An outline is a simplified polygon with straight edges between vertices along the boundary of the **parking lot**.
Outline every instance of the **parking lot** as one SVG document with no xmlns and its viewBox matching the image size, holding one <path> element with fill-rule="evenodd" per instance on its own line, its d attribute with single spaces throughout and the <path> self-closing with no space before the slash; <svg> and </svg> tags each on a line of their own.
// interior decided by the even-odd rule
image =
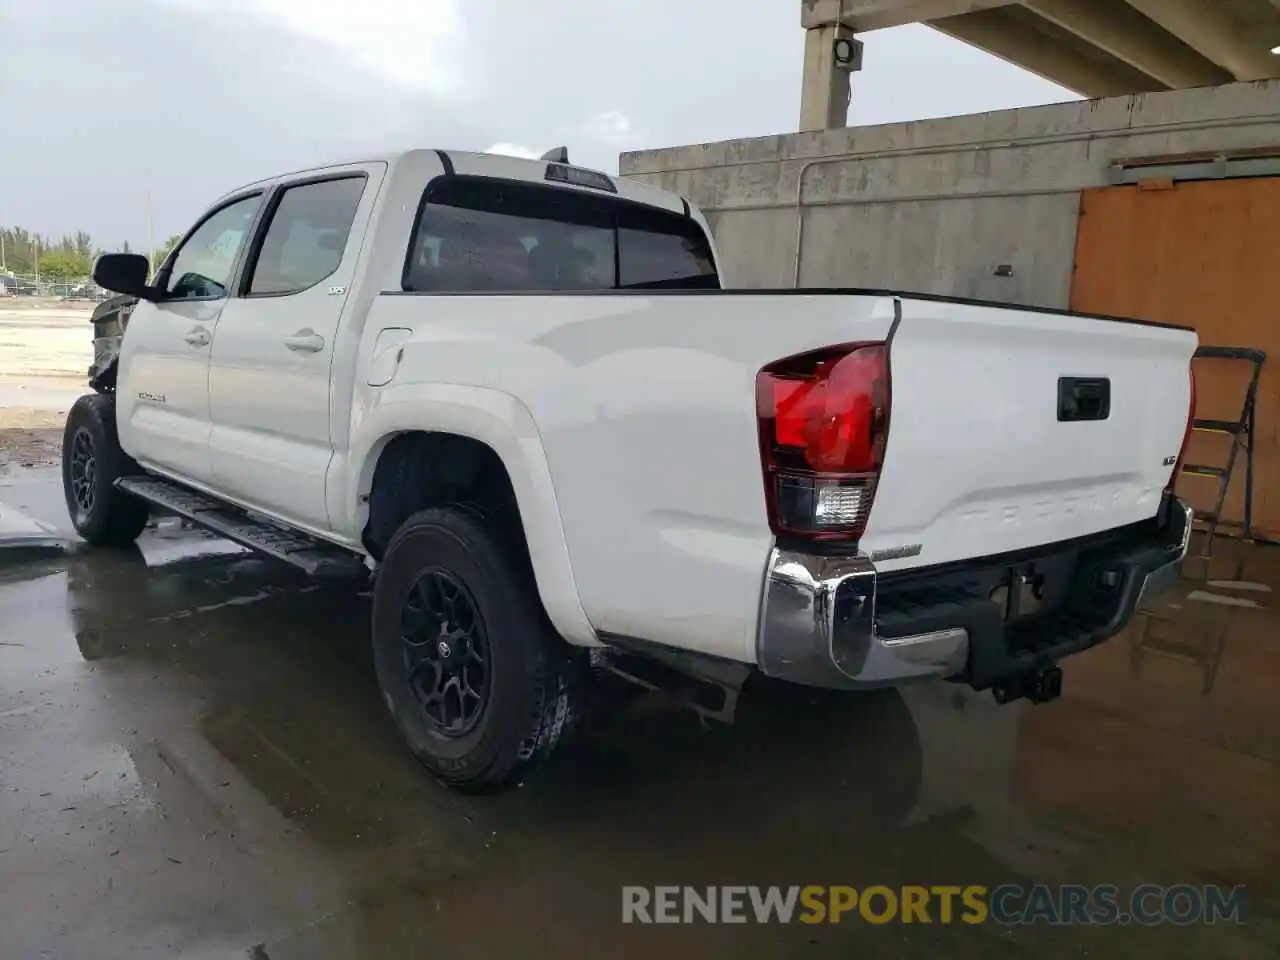
<svg viewBox="0 0 1280 960">
<path fill-rule="evenodd" d="M 852 697 L 750 686 L 734 728 L 712 727 L 652 696 L 599 712 L 582 740 L 539 776 L 506 795 L 463 797 L 434 784 L 407 754 L 379 703 L 367 652 L 368 597 L 358 591 L 315 587 L 282 568 L 165 522 L 130 552 L 7 553 L 0 562 L 0 933 L 5 957 L 199 957 L 618 956 L 1052 957 L 1274 957 L 1280 941 L 1280 839 L 1279 644 L 1274 599 L 1280 573 L 1276 555 L 1220 541 L 1213 562 L 1189 561 L 1184 586 L 1120 637 L 1067 663 L 1065 698 L 1049 706 L 996 706 L 989 696 L 938 683 Z M 1184 926 L 871 925 L 854 916 L 837 925 L 621 925 L 621 887 L 627 884 L 981 884 L 1034 883 L 1246 885 L 1249 923 Z M 0 502 L 66 529 L 57 467 L 35 460 L 0 478 Z"/>
</svg>

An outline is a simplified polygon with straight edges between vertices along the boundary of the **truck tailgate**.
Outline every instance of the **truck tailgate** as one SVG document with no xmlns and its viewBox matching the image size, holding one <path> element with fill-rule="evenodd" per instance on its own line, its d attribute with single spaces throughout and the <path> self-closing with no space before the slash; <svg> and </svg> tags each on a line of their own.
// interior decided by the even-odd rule
<svg viewBox="0 0 1280 960">
<path fill-rule="evenodd" d="M 1193 331 L 1147 324 L 972 304 L 905 299 L 889 347 L 892 401 L 884 464 L 862 545 L 882 569 L 893 570 L 994 555 L 1093 534 L 1155 516 L 1183 440 L 1190 403 L 1189 365 L 1198 341 Z"/>
</svg>

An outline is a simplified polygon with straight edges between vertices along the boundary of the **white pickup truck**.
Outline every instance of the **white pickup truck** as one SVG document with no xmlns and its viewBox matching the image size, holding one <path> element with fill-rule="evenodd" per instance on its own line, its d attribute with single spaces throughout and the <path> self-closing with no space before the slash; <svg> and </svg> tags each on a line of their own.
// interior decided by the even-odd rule
<svg viewBox="0 0 1280 960">
<path fill-rule="evenodd" d="M 856 690 L 938 676 L 994 692 L 999 700 L 1054 698 L 1062 685 L 1057 660 L 1118 633 L 1143 596 L 1177 579 L 1193 515 L 1171 492 L 1192 406 L 1194 331 L 1157 324 L 878 290 L 728 290 L 705 219 L 683 198 L 570 164 L 563 153 L 535 161 L 468 153 L 421 150 L 285 175 L 238 189 L 213 204 L 150 279 L 145 257 L 110 253 L 96 262 L 95 281 L 126 296 L 84 396 L 69 413 L 64 446 L 65 497 L 77 531 L 94 545 L 130 544 L 158 508 L 322 576 L 375 576 L 372 634 L 379 683 L 396 722 L 418 757 L 444 781 L 464 788 L 499 783 L 549 751 L 575 716 L 589 664 L 617 661 L 642 683 L 673 674 L 733 691 L 750 672 L 819 687 Z"/>
</svg>

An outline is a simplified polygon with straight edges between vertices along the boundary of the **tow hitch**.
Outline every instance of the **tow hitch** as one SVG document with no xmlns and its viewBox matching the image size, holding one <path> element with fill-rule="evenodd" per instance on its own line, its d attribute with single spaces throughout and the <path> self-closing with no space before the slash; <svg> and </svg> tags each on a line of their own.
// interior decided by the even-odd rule
<svg viewBox="0 0 1280 960">
<path fill-rule="evenodd" d="M 997 682 L 992 687 L 993 696 L 998 703 L 1005 704 L 1024 698 L 1034 703 L 1047 703 L 1061 696 L 1063 679 L 1061 669 L 1054 664 L 1025 672 Z"/>
</svg>

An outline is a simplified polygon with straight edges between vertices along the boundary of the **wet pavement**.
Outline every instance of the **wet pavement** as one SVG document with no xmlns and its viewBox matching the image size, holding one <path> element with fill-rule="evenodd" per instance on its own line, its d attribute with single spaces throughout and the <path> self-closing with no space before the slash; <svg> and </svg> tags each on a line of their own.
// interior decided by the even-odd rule
<svg viewBox="0 0 1280 960">
<path fill-rule="evenodd" d="M 940 683 L 862 696 L 828 696 L 758 685 L 745 691 L 734 728 L 708 726 L 647 696 L 597 719 L 588 737 L 518 789 L 494 796 L 460 796 L 434 784 L 402 747 L 376 693 L 367 647 L 368 597 L 355 590 L 316 587 L 283 568 L 168 524 L 130 551 L 10 556 L 0 569 L 0 957 L 390 958 L 427 957 L 685 957 L 1270 958 L 1280 955 L 1280 611 L 1280 553 L 1219 541 L 1213 562 L 1190 561 L 1182 587 L 1115 640 L 1066 663 L 1065 698 L 1051 705 L 997 707 L 990 697 Z M 1068 928 L 901 924 L 624 926 L 620 921 L 623 884 L 986 884 L 1006 882 L 1247 885 L 1251 920 L 1245 925 Z M 66 527 L 55 473 L 42 469 L 0 485 L 0 499 Z"/>
</svg>

